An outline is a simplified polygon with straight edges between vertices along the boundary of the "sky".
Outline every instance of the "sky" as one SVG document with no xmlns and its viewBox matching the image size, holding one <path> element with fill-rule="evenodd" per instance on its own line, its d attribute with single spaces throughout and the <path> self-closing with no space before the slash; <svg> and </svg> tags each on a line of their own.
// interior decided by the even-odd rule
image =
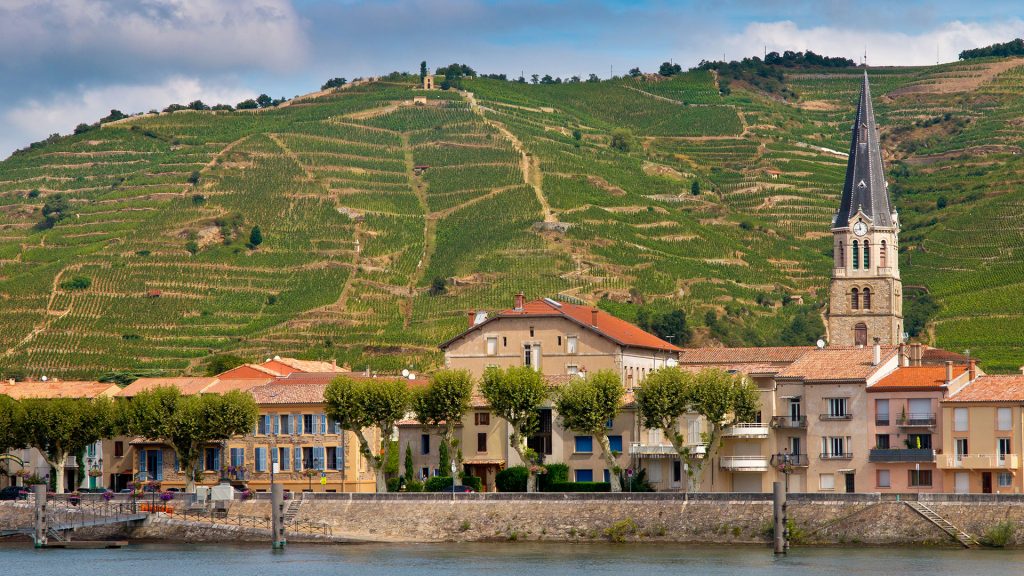
<svg viewBox="0 0 1024 576">
<path fill-rule="evenodd" d="M 415 72 L 423 59 L 433 68 L 452 62 L 467 63 L 481 73 L 568 76 L 621 74 L 634 67 L 653 72 L 667 59 L 689 68 L 703 59 L 736 59 L 769 51 L 806 50 L 860 60 L 866 49 L 868 65 L 922 65 L 956 60 L 959 51 L 1024 36 L 1024 13 L 1014 0 L 933 1 L 919 0 L 701 0 L 672 2 L 653 0 L 527 0 L 519 2 L 475 0 L 0 0 L 0 93 L 5 96 L 0 112 L 0 158 L 54 132 L 69 133 L 79 122 L 93 123 L 113 109 L 134 113 L 199 99 L 208 104 L 235 103 L 265 92 L 276 99 L 316 91 L 327 78 L 380 75 L 395 70 Z"/>
</svg>

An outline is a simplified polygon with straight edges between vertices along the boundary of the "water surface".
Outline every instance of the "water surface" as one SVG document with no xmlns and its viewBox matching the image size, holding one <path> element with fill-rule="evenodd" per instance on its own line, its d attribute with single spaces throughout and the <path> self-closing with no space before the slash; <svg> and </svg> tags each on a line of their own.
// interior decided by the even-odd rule
<svg viewBox="0 0 1024 576">
<path fill-rule="evenodd" d="M 80 576 L 105 576 L 117 574 L 140 574 L 198 576 L 272 576 L 285 575 L 420 576 L 440 574 L 481 574 L 500 576 L 586 576 L 635 574 L 644 576 L 691 575 L 744 575 L 827 576 L 968 574 L 972 576 L 990 576 L 1017 573 L 1024 562 L 1024 551 L 893 548 L 797 548 L 785 557 L 775 558 L 768 547 L 696 547 L 660 544 L 567 544 L 519 543 L 352 545 L 291 545 L 285 552 L 273 552 L 268 546 L 236 545 L 140 543 L 118 550 L 33 550 L 30 543 L 0 544 L 0 565 L 5 573 L 19 576 L 50 575 L 64 571 Z"/>
</svg>

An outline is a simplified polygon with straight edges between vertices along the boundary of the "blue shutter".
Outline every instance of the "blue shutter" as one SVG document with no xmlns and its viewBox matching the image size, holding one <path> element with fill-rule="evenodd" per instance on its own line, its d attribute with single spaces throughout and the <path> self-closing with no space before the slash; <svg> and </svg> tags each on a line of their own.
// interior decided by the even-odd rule
<svg viewBox="0 0 1024 576">
<path fill-rule="evenodd" d="M 339 421 L 335 420 L 333 422 L 334 434 L 341 434 L 341 429 Z"/>
<path fill-rule="evenodd" d="M 593 482 L 593 470 L 589 469 L 579 469 L 575 471 L 575 482 Z"/>
<path fill-rule="evenodd" d="M 214 449 L 214 470 L 219 471 L 221 470 L 222 449 L 218 447 Z"/>
<path fill-rule="evenodd" d="M 266 448 L 260 447 L 255 447 L 255 468 L 257 472 L 262 472 L 266 471 Z"/>
<path fill-rule="evenodd" d="M 607 468 L 603 472 L 603 481 L 607 483 L 608 482 L 610 482 L 610 472 Z"/>
<path fill-rule="evenodd" d="M 146 472 L 146 451 L 141 449 L 139 451 L 139 461 L 138 472 Z"/>
<path fill-rule="evenodd" d="M 295 425 L 295 429 L 294 433 L 298 435 L 303 434 L 303 419 L 301 415 L 294 415 Z"/>
<path fill-rule="evenodd" d="M 156 451 L 156 463 L 155 480 L 159 481 L 163 481 L 163 450 L 161 449 Z"/>
<path fill-rule="evenodd" d="M 339 445 L 336 449 L 335 456 L 335 468 L 338 470 L 344 470 L 344 446 Z"/>
<path fill-rule="evenodd" d="M 575 436 L 575 453 L 593 453 L 593 441 L 592 436 L 586 435 L 588 436 Z"/>
<path fill-rule="evenodd" d="M 296 445 L 294 455 L 294 466 L 295 464 L 294 470 L 298 472 L 302 470 L 302 452 L 301 447 L 297 446 Z"/>
<path fill-rule="evenodd" d="M 290 450 L 286 447 L 282 447 L 280 450 L 279 460 L 280 464 L 280 468 L 282 471 L 289 470 L 291 466 L 290 455 Z"/>
<path fill-rule="evenodd" d="M 280 418 L 278 415 L 274 415 L 273 418 L 273 434 L 277 436 L 280 432 Z"/>
<path fill-rule="evenodd" d="M 321 470 L 326 470 L 325 454 L 325 450 L 323 446 L 315 446 L 314 449 L 314 458 L 316 465 L 316 469 Z"/>
<path fill-rule="evenodd" d="M 320 419 L 319 414 L 313 414 L 311 420 L 312 418 L 312 430 L 307 431 L 310 434 L 316 434 L 319 432 L 320 424 Z"/>
<path fill-rule="evenodd" d="M 612 436 L 608 436 L 609 443 L 611 451 L 616 452 L 623 453 L 623 444 L 621 435 L 614 435 Z"/>
<path fill-rule="evenodd" d="M 327 417 L 324 413 L 320 415 L 321 430 L 321 434 L 326 434 L 327 432 Z"/>
</svg>

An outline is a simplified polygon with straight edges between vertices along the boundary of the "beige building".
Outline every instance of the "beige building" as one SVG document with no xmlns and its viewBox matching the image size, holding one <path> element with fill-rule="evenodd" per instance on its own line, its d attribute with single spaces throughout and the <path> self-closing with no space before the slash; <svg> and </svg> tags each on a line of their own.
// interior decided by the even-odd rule
<svg viewBox="0 0 1024 576">
<path fill-rule="evenodd" d="M 868 79 L 865 71 L 856 119 L 853 126 L 847 171 L 839 208 L 832 220 L 834 263 L 831 283 L 828 319 L 828 341 L 834 346 L 867 346 L 875 342 L 885 345 L 895 345 L 903 342 L 902 286 L 898 262 L 898 236 L 900 227 L 898 215 L 891 203 L 884 174 Z"/>
<path fill-rule="evenodd" d="M 984 375 L 977 378 L 942 402 L 942 425 L 943 437 L 942 452 L 937 463 L 944 476 L 945 492 L 965 493 L 1024 493 L 1024 476 L 1020 475 L 1022 455 L 1022 417 L 1024 413 L 1024 375 L 996 376 Z"/>
</svg>

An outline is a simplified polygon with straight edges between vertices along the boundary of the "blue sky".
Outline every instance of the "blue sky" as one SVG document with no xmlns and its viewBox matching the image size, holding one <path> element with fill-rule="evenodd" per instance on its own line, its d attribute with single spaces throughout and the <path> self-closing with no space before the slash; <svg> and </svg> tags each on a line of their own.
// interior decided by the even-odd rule
<svg viewBox="0 0 1024 576">
<path fill-rule="evenodd" d="M 649 72 L 669 58 L 689 68 L 703 58 L 738 58 L 767 50 L 806 50 L 858 59 L 867 46 L 869 65 L 924 64 L 954 60 L 960 50 L 1024 36 L 1024 23 L 1018 2 L 989 0 L 964 2 L 846 0 L 841 2 L 800 0 L 642 1 L 527 0 L 519 3 L 490 0 L 243 0 L 0 0 L 0 92 L 6 96 L 0 114 L 0 157 L 53 132 L 68 133 L 78 122 L 93 122 L 114 107 L 129 113 L 195 100 L 234 103 L 261 93 L 289 97 L 315 90 L 326 78 L 368 76 L 396 70 L 415 71 L 424 58 L 433 67 L 454 61 L 465 62 L 482 72 L 565 75 L 620 74 L 636 65 Z"/>
</svg>

